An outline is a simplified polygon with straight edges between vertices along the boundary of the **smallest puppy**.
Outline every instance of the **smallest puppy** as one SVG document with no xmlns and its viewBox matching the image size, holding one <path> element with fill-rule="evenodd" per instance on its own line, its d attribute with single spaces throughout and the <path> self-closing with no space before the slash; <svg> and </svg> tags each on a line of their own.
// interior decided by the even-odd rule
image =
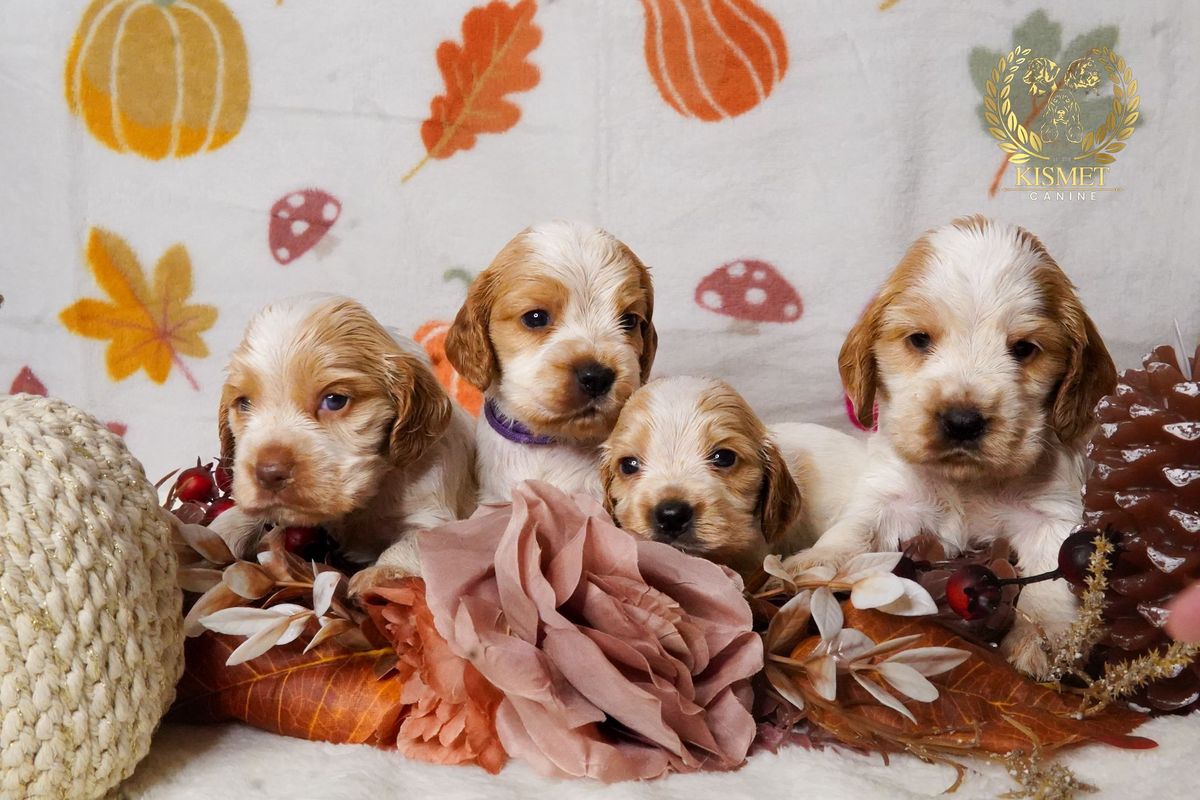
<svg viewBox="0 0 1200 800">
<path fill-rule="evenodd" d="M 680 550 L 718 562 L 747 575 L 760 566 L 766 553 L 789 554 L 812 543 L 837 518 L 865 461 L 865 444 L 851 436 L 817 425 L 790 423 L 767 429 L 741 395 L 724 381 L 697 377 L 674 377 L 654 380 L 631 395 L 602 451 L 601 476 L 608 510 L 620 526 L 638 536 L 671 544 Z"/>
<path fill-rule="evenodd" d="M 361 589 L 387 576 L 420 573 L 414 533 L 465 516 L 474 508 L 473 455 L 469 417 L 454 405 L 437 382 L 424 356 L 388 331 L 359 303 L 339 296 L 309 295 L 271 304 L 254 316 L 231 360 L 218 412 L 222 462 L 233 470 L 232 492 L 237 505 L 211 524 L 239 556 L 251 549 L 267 526 L 323 526 L 350 561 L 379 564 L 355 575 L 351 589 Z"/>
</svg>

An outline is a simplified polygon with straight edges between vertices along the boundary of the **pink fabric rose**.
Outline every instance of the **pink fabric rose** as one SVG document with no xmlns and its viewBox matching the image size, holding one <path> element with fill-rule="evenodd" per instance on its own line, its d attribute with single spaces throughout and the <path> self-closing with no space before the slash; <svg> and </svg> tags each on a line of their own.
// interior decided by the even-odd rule
<svg viewBox="0 0 1200 800">
<path fill-rule="evenodd" d="M 482 507 L 472 518 L 422 534 L 419 541 L 427 598 L 437 628 L 455 653 L 467 659 L 504 694 L 495 723 L 505 751 L 551 776 L 587 776 L 606 782 L 657 777 L 668 771 L 734 768 L 743 762 L 755 734 L 750 678 L 763 668 L 763 652 L 738 576 L 725 568 L 658 543 L 638 539 L 618 529 L 597 502 L 584 496 L 570 496 L 543 482 L 523 482 L 514 491 L 512 505 Z"/>
</svg>

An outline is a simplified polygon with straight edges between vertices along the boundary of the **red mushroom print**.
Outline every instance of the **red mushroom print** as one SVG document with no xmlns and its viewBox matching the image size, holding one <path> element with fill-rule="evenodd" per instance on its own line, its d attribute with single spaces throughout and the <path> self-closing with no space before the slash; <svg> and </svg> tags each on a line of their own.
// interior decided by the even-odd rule
<svg viewBox="0 0 1200 800">
<path fill-rule="evenodd" d="M 340 201 L 323 191 L 312 188 L 287 194 L 275 203 L 270 211 L 269 244 L 272 256 L 280 265 L 287 265 L 307 252 L 323 239 L 342 212 Z"/>
<path fill-rule="evenodd" d="M 733 330 L 745 333 L 755 333 L 759 323 L 788 323 L 796 321 L 802 314 L 803 306 L 799 294 L 774 266 L 766 262 L 757 260 L 737 260 L 721 266 L 702 279 L 695 291 L 695 300 L 702 308 L 734 318 Z"/>
<path fill-rule="evenodd" d="M 47 394 L 47 390 L 45 386 L 37 377 L 28 366 L 24 366 L 19 372 L 12 382 L 9 392 L 11 394 L 16 394 L 23 393 L 45 397 Z"/>
<path fill-rule="evenodd" d="M 48 396 L 48 390 L 42 382 L 33 372 L 29 366 L 23 366 L 10 385 L 9 394 L 16 394 L 22 393 L 44 397 Z M 111 421 L 105 424 L 108 429 L 117 435 L 123 437 L 129 428 L 126 424 L 116 421 Z"/>
</svg>

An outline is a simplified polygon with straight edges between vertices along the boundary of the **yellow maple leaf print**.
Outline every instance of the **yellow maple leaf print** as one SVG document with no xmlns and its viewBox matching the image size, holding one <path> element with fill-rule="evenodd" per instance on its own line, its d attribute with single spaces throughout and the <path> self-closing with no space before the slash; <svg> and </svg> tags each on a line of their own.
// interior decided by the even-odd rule
<svg viewBox="0 0 1200 800">
<path fill-rule="evenodd" d="M 84 297 L 61 312 L 60 320 L 68 330 L 83 337 L 109 340 L 106 356 L 107 371 L 113 381 L 121 381 L 142 368 L 151 380 L 161 384 L 166 380 L 174 363 L 193 388 L 199 391 L 199 385 L 180 357 L 206 358 L 210 351 L 199 334 L 213 326 L 219 313 L 214 306 L 186 303 L 192 291 L 191 264 L 185 247 L 178 243 L 167 250 L 155 266 L 152 284 L 148 282 L 134 252 L 118 234 L 96 227 L 90 229 L 86 249 L 86 259 L 94 278 L 112 302 Z"/>
</svg>

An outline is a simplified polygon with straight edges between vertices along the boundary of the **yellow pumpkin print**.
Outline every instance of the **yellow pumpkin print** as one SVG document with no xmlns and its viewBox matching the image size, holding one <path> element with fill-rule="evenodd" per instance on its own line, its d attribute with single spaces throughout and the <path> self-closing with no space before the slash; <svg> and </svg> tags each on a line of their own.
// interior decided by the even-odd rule
<svg viewBox="0 0 1200 800">
<path fill-rule="evenodd" d="M 93 137 L 117 152 L 132 152 L 149 159 L 178 158 L 222 147 L 238 133 L 246 116 L 250 93 L 247 52 L 239 23 L 221 0 L 94 0 L 84 13 L 65 64 L 65 94 L 70 110 L 82 118 Z"/>
</svg>

